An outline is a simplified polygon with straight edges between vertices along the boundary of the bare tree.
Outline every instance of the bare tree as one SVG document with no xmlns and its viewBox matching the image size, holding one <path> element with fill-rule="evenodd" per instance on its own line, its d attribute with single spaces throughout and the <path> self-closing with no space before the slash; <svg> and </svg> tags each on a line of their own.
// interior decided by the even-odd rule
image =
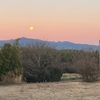
<svg viewBox="0 0 100 100">
<path fill-rule="evenodd" d="M 97 80 L 98 72 L 99 74 L 98 67 L 98 59 L 95 55 L 95 53 L 92 49 L 90 50 L 89 48 L 89 50 L 82 52 L 79 53 L 80 57 L 81 58 L 77 60 L 77 57 L 76 60 L 75 64 L 74 64 L 77 71 L 77 72 L 83 76 L 83 80 L 86 81 L 90 81 L 91 82 Z"/>
<path fill-rule="evenodd" d="M 55 81 L 60 80 L 61 76 L 62 76 L 62 72 L 60 60 L 60 55 L 58 51 L 54 48 L 49 46 L 47 43 L 43 42 L 42 43 L 40 42 L 37 43 L 36 41 L 36 43 L 32 43 L 27 45 L 27 46 L 22 48 L 23 54 L 23 75 L 26 79 L 27 82 L 36 82 L 51 81 Z M 53 69 L 54 70 L 57 69 L 56 71 L 52 73 Z M 55 75 L 55 73 L 58 75 L 53 76 L 54 73 Z M 57 73 L 55 72 L 58 70 L 59 73 Z M 55 76 L 55 80 L 54 78 Z"/>
</svg>

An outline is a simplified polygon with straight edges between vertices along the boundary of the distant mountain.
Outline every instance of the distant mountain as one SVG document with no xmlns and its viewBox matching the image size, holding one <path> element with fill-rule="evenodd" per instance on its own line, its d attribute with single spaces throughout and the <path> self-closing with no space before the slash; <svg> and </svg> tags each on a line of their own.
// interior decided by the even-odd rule
<svg viewBox="0 0 100 100">
<path fill-rule="evenodd" d="M 61 41 L 56 42 L 52 41 L 44 41 L 47 42 L 50 46 L 57 47 L 55 48 L 59 50 L 62 49 L 74 49 L 79 50 L 84 49 L 90 47 L 91 47 L 95 50 L 98 50 L 98 46 L 94 45 L 84 44 L 77 44 L 70 42 L 66 41 L 60 42 Z M 42 42 L 45 40 L 34 39 L 22 37 L 21 39 L 20 37 L 19 44 L 23 46 L 24 46 L 28 43 L 37 42 Z M 2 46 L 6 43 L 11 43 L 15 40 L 12 39 L 10 40 L 4 40 L 0 41 L 0 46 Z"/>
</svg>

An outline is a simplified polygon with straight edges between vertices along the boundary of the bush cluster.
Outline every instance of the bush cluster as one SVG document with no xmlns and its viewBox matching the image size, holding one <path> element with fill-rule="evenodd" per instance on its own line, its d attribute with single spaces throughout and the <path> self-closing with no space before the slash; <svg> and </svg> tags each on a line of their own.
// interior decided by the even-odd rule
<svg viewBox="0 0 100 100">
<path fill-rule="evenodd" d="M 6 83 L 7 82 L 15 82 L 16 81 L 16 77 L 17 78 L 21 75 L 22 71 L 22 65 L 20 55 L 20 50 L 17 39 L 13 44 L 9 44 L 9 43 L 4 44 L 4 45 L 0 50 L 0 81 L 2 81 Z"/>
<path fill-rule="evenodd" d="M 65 66 L 64 68 L 64 72 L 71 73 L 77 73 L 81 75 L 82 75 L 84 81 L 89 82 L 96 81 L 98 78 L 100 70 L 99 69 L 99 55 L 98 51 L 95 51 L 91 48 L 86 48 L 88 49 L 78 50 L 61 50 L 62 54 L 62 62 L 63 62 Z"/>
<path fill-rule="evenodd" d="M 18 80 L 21 75 L 20 81 L 22 77 L 23 81 L 25 81 L 29 83 L 32 82 L 46 82 L 60 81 L 61 78 L 63 73 L 77 73 L 81 75 L 82 75 L 84 81 L 90 82 L 95 81 L 97 80 L 99 73 L 99 55 L 98 51 L 94 51 L 94 50 L 90 48 L 86 50 L 69 50 L 71 49 L 66 50 L 62 49 L 63 50 L 58 50 L 53 47 L 49 46 L 46 42 L 39 42 L 27 44 L 27 46 L 21 47 L 18 43 L 18 39 L 12 44 L 6 43 L 0 50 L 0 81 L 2 81 L 9 82 Z"/>
<path fill-rule="evenodd" d="M 62 74 L 62 70 L 60 57 L 60 53 L 55 49 L 51 47 L 45 43 L 37 43 L 33 44 L 29 44 L 25 47 L 22 48 L 23 54 L 22 53 L 23 57 L 23 71 L 24 69 L 23 74 L 24 79 L 28 82 L 38 82 L 53 81 L 59 81 L 61 78 Z"/>
</svg>

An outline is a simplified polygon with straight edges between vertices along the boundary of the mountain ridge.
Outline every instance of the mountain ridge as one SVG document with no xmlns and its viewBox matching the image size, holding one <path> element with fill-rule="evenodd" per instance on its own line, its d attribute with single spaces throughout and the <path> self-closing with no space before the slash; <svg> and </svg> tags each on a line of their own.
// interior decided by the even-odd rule
<svg viewBox="0 0 100 100">
<path fill-rule="evenodd" d="M 57 50 L 58 48 L 58 50 L 65 49 L 74 49 L 78 50 L 87 49 L 88 47 L 92 47 L 94 50 L 98 50 L 98 47 L 100 46 L 95 45 L 83 44 L 75 43 L 67 41 L 62 41 L 64 42 L 60 41 L 57 42 L 53 41 L 49 41 L 37 39 L 22 37 L 21 37 L 19 41 L 19 44 L 23 46 L 27 45 L 26 44 L 26 43 L 37 42 L 45 42 L 49 43 L 50 46 L 55 46 Z M 0 46 L 2 46 L 6 43 L 11 43 L 15 40 L 14 39 L 11 39 L 7 40 L 0 40 Z"/>
</svg>

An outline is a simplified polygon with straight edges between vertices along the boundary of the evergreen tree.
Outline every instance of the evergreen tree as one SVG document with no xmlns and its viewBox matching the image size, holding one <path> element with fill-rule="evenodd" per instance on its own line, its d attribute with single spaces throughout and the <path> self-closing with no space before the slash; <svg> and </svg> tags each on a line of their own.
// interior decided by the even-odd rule
<svg viewBox="0 0 100 100">
<path fill-rule="evenodd" d="M 13 44 L 5 43 L 7 44 L 3 44 L 5 45 L 1 48 L 0 55 L 0 74 L 1 80 L 5 80 L 4 79 L 5 76 L 9 76 L 9 79 L 13 78 L 12 79 L 16 78 L 16 77 L 21 75 L 22 71 L 21 56 L 20 48 L 18 43 L 18 39 L 16 40 L 15 41 Z M 6 79 L 5 81 L 7 81 Z"/>
</svg>

